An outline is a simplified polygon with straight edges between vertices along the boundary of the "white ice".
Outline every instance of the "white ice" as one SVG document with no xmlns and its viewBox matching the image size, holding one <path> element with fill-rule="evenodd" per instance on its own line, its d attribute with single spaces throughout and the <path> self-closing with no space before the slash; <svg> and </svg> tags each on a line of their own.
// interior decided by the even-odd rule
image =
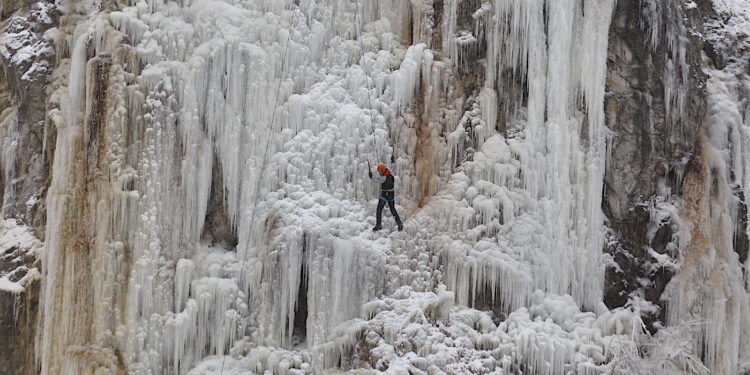
<svg viewBox="0 0 750 375">
<path fill-rule="evenodd" d="M 40 361 L 43 374 L 117 370 L 117 358 L 133 373 L 317 373 L 329 368 L 371 368 L 392 373 L 443 371 L 550 374 L 606 372 L 621 353 L 631 353 L 641 336 L 640 304 L 609 312 L 602 302 L 604 228 L 601 201 L 605 156 L 604 97 L 608 32 L 614 1 L 492 0 L 473 13 L 474 30 L 457 30 L 457 1 L 444 1 L 443 25 L 432 25 L 432 1 L 362 1 L 359 17 L 354 2 L 342 0 L 312 1 L 131 0 L 121 11 L 100 13 L 93 2 L 67 3 L 65 11 L 80 23 L 63 31 L 70 54 L 68 82 L 54 95 L 60 108 L 50 114 L 59 132 L 48 199 L 47 252 L 44 259 L 43 325 L 51 328 L 41 334 Z M 397 206 L 407 229 L 400 234 L 386 212 L 384 233 L 371 233 L 378 188 L 367 179 L 367 161 L 387 163 L 396 176 Z M 208 206 L 214 162 L 221 168 L 221 194 L 229 222 L 238 239 L 237 247 L 211 243 L 202 235 Z M 455 69 L 477 44 L 472 38 L 488 43 L 485 77 L 476 93 L 459 92 Z M 505 73 L 524 81 L 529 97 L 509 116 L 500 116 Z M 681 78 L 680 44 L 672 45 L 677 64 L 669 73 Z M 105 80 L 106 104 L 97 110 L 99 80 Z M 81 297 L 90 308 L 75 311 L 68 305 Z M 71 334 L 70 327 L 85 327 L 86 338 Z M 679 86 L 669 102 L 680 108 Z M 445 34 L 439 46 L 433 38 L 438 27 Z M 497 131 L 501 117 L 511 131 Z M 74 276 L 89 270 L 81 284 Z"/>
</svg>

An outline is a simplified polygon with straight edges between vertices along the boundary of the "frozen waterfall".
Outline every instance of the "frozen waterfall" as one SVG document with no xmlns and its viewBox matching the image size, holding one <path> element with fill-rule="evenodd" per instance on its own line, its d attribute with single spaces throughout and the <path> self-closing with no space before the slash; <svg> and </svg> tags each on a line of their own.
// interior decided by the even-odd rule
<svg viewBox="0 0 750 375">
<path fill-rule="evenodd" d="M 646 326 L 642 314 L 659 314 L 661 308 L 634 292 L 621 307 L 605 305 L 605 271 L 620 265 L 604 250 L 612 239 L 602 206 L 613 131 L 605 116 L 611 32 L 617 0 L 57 0 L 58 27 L 46 34 L 57 55 L 47 106 L 45 132 L 55 130 L 43 246 L 28 239 L 41 258 L 41 293 L 35 355 L 42 374 L 311 374 L 332 371 L 403 374 L 480 373 L 486 374 L 737 373 L 750 370 L 749 259 L 742 262 L 732 243 L 745 202 L 735 192 L 750 189 L 750 155 L 747 151 L 750 85 L 746 58 L 706 70 L 707 109 L 691 159 L 679 169 L 680 193 L 659 182 L 657 197 L 639 197 L 652 216 L 644 233 L 651 240 L 667 221 L 674 227 L 668 254 L 643 248 L 674 274 L 664 291 L 664 325 Z M 639 7 L 649 49 L 664 54 L 664 122 L 675 132 L 667 137 L 687 138 L 690 75 L 688 18 L 695 2 L 644 0 Z M 384 232 L 371 232 L 379 189 L 367 176 L 368 161 L 386 163 L 396 177 L 396 202 L 406 230 L 398 233 L 389 214 L 384 214 Z M 17 148 L 2 143 L 18 130 L 0 117 L 0 184 L 11 179 Z M 738 27 L 750 35 L 750 16 L 740 1 L 723 0 L 707 7 L 734 15 Z M 704 40 L 721 40 L 730 29 L 707 23 Z M 0 250 L 5 253 L 4 228 L 12 228 L 15 238 L 28 235 L 13 223 L 0 221 Z M 737 45 L 722 46 L 718 53 L 739 54 Z M 10 37 L 6 36 L 0 52 L 7 53 Z M 12 281 L 0 273 L 0 287 Z"/>
</svg>

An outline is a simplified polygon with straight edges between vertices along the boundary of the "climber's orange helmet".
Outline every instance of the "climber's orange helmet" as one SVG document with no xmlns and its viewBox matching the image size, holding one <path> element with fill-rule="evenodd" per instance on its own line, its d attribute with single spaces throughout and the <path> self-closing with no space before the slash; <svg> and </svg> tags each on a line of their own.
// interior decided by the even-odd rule
<svg viewBox="0 0 750 375">
<path fill-rule="evenodd" d="M 377 167 L 377 171 L 379 174 L 383 174 L 386 169 L 387 169 L 385 165 L 381 163 Z"/>
</svg>

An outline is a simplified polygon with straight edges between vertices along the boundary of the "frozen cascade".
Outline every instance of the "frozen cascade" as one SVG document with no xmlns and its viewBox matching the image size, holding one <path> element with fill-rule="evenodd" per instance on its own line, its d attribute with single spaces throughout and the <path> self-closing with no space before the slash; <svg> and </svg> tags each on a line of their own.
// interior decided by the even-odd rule
<svg viewBox="0 0 750 375">
<path fill-rule="evenodd" d="M 724 164 L 707 141 L 702 138 L 700 153 L 691 160 L 685 179 L 683 201 L 683 213 L 691 230 L 683 252 L 680 270 L 667 287 L 665 293 L 670 302 L 668 306 L 668 322 L 673 325 L 699 322 L 686 333 L 691 334 L 695 353 L 703 353 L 705 366 L 713 373 L 733 373 L 738 367 L 740 358 L 746 358 L 749 348 L 746 343 L 750 328 L 750 317 L 748 296 L 745 292 L 740 268 L 734 265 L 738 264 L 737 254 L 733 250 L 730 205 L 730 193 L 726 184 L 716 183 L 727 178 Z"/>
<path fill-rule="evenodd" d="M 450 216 L 447 212 L 466 212 L 470 215 L 458 232 L 476 233 L 468 245 L 469 253 L 482 259 L 482 270 L 477 263 L 460 261 L 463 256 L 454 243 L 444 242 L 450 249 L 445 263 L 469 267 L 448 278 L 460 303 L 467 303 L 469 294 L 476 297 L 479 288 L 489 287 L 494 291 L 513 284 L 503 293 L 511 311 L 524 304 L 528 293 L 537 288 L 560 294 L 570 293 L 583 306 L 595 310 L 601 299 L 602 270 L 599 260 L 603 241 L 600 193 L 604 166 L 604 118 L 602 105 L 606 72 L 607 33 L 613 2 L 592 2 L 496 1 L 491 4 L 498 16 L 507 22 L 485 22 L 488 41 L 494 44 L 494 49 L 488 48 L 486 82 L 479 99 L 481 115 L 477 126 L 487 140 L 479 149 L 473 161 L 464 167 L 465 175 L 453 175 L 456 184 L 470 184 L 464 197 L 457 197 L 441 216 Z M 514 115 L 522 128 L 514 137 L 491 136 L 497 117 L 497 100 L 492 89 L 503 90 L 500 67 L 525 78 L 528 86 L 528 102 L 525 110 Z M 525 269 L 524 276 L 514 275 L 518 269 Z M 546 6 L 548 31 L 544 33 Z M 459 210 L 467 204 L 475 210 Z M 587 139 L 579 138 L 586 128 Z M 467 276 L 472 278 L 471 285 L 465 282 Z"/>
<path fill-rule="evenodd" d="M 602 374 L 613 371 L 616 358 L 634 352 L 645 336 L 639 310 L 654 308 L 636 301 L 610 311 L 602 302 L 605 259 L 602 197 L 606 152 L 604 106 L 608 37 L 615 0 L 487 0 L 467 15 L 462 0 L 363 1 L 339 0 L 130 0 L 122 1 L 57 1 L 62 21 L 56 41 L 63 79 L 51 95 L 48 116 L 58 131 L 47 201 L 47 217 L 37 355 L 42 374 L 161 374 L 320 373 L 330 368 L 369 368 L 390 373 Z M 748 300 L 730 241 L 738 203 L 725 184 L 714 190 L 714 179 L 750 189 L 745 155 L 748 79 L 717 70 L 711 73 L 707 134 L 687 176 L 683 220 L 693 232 L 682 244 L 683 266 L 670 285 L 668 324 L 725 316 L 727 324 L 713 323 L 690 333 L 695 351 L 705 353 L 705 366 L 721 374 L 747 365 Z M 659 38 L 668 38 L 670 60 L 665 72 L 673 84 L 664 86 L 668 116 L 678 125 L 686 99 L 685 27 L 665 20 L 680 19 L 681 7 L 673 2 L 644 1 L 654 49 Z M 367 178 L 367 158 L 375 163 L 377 154 L 394 171 L 406 233 L 371 234 L 377 189 Z M 206 218 L 216 210 L 226 216 L 234 242 L 208 236 Z M 463 72 L 480 51 L 482 71 L 473 86 L 461 81 Z M 4 180 L 12 175 L 11 147 L 0 154 Z M 14 124 L 0 120 L 2 131 L 17 132 Z M 211 207 L 211 195 L 220 195 L 223 207 Z M 707 280 L 704 287 L 690 286 L 695 277 Z M 362 34 L 356 29 L 355 17 L 361 17 Z M 395 229 L 386 213 L 385 229 Z"/>
<path fill-rule="evenodd" d="M 746 99 L 750 94 L 750 77 L 747 73 L 749 50 L 747 43 L 750 14 L 744 4 L 720 2 L 715 7 L 720 15 L 733 11 L 738 16 L 723 28 L 710 24 L 708 39 L 722 39 L 716 46 L 727 60 L 722 70 L 714 66 L 707 68 L 708 109 L 703 124 L 704 135 L 699 140 L 698 154 L 691 160 L 685 176 L 682 215 L 687 223 L 679 271 L 667 287 L 668 301 L 668 323 L 675 326 L 688 325 L 681 337 L 692 346 L 695 353 L 701 353 L 708 373 L 739 373 L 750 371 L 750 344 L 750 306 L 747 281 L 748 262 L 740 263 L 739 254 L 733 243 L 737 231 L 749 231 L 746 226 L 735 226 L 745 195 L 736 195 L 736 191 L 745 192 L 749 190 L 747 147 L 750 137 L 748 118 L 750 107 Z M 725 45 L 723 40 L 744 40 L 735 47 Z M 736 47 L 739 52 L 729 50 Z"/>
<path fill-rule="evenodd" d="M 359 306 L 382 293 L 383 244 L 363 246 L 360 233 L 366 233 L 365 219 L 362 200 L 374 192 L 364 180 L 364 156 L 387 144 L 384 118 L 378 117 L 373 129 L 364 106 L 366 78 L 358 66 L 360 48 L 350 38 L 353 23 L 332 20 L 334 15 L 352 19 L 354 4 L 339 2 L 323 5 L 310 2 L 298 8 L 278 3 L 234 5 L 208 1 L 189 4 L 137 2 L 119 12 L 104 14 L 77 26 L 70 37 L 72 48 L 70 84 L 61 95 L 56 171 L 50 194 L 50 249 L 45 260 L 47 275 L 44 314 L 46 327 L 59 320 L 62 331 L 48 330 L 43 334 L 41 356 L 43 373 L 87 373 L 96 368 L 126 368 L 141 373 L 186 372 L 195 361 L 209 354 L 224 354 L 240 333 L 250 332 L 254 342 L 291 349 L 298 292 L 302 278 L 306 279 L 310 307 L 306 335 L 311 346 L 328 339 L 325 333 L 336 324 L 359 315 Z M 214 154 L 222 167 L 226 208 L 240 240 L 235 254 L 200 244 Z M 270 152 L 273 156 L 260 192 L 254 191 L 268 134 L 273 134 Z M 395 37 L 381 32 L 364 45 L 385 52 L 395 47 Z M 281 101 L 290 103 L 270 125 L 277 80 L 281 80 Z M 380 75 L 400 62 L 393 54 L 371 64 Z M 257 207 L 266 213 L 249 228 L 256 192 L 269 198 Z M 77 275 L 78 292 L 71 296 L 74 274 L 97 263 L 104 271 Z M 300 227 L 298 231 L 271 238 L 277 227 Z M 370 27 L 382 32 L 391 23 L 386 17 Z M 285 56 L 283 42 L 289 40 L 297 54 Z M 86 9 L 87 4 L 67 5 L 70 13 Z M 330 64 L 330 75 L 321 75 L 320 63 Z M 409 103 L 409 91 L 400 89 L 400 100 Z M 170 218 L 184 218 L 175 225 L 166 224 Z M 321 364 L 332 354 L 323 350 Z M 70 229 L 52 223 L 74 223 Z M 287 70 L 278 70 L 284 57 Z M 395 115 L 385 107 L 380 112 Z"/>
</svg>

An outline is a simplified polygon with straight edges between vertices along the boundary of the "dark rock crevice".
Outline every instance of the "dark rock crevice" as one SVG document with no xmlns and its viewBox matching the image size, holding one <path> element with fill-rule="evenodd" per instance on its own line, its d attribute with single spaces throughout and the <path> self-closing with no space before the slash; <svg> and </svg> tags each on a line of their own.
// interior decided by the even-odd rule
<svg viewBox="0 0 750 375">
<path fill-rule="evenodd" d="M 38 370 L 34 356 L 34 350 L 40 292 L 40 280 L 28 274 L 36 271 L 40 266 L 40 261 L 32 250 L 19 244 L 11 246 L 0 252 L 0 275 L 7 277 L 12 282 L 17 282 L 24 286 L 24 290 L 17 293 L 0 289 L 0 336 L 6 345 L 0 353 L 0 372 L 16 375 L 37 374 Z"/>
<path fill-rule="evenodd" d="M 294 346 L 306 343 L 308 311 L 308 303 L 307 299 L 308 291 L 307 264 L 303 261 L 302 266 L 300 269 L 300 280 L 295 307 L 293 327 L 294 338 L 292 344 Z M 306 259 L 306 247 L 303 246 L 302 259 Z M 303 240 L 303 244 L 306 244 L 306 240 Z"/>
<path fill-rule="evenodd" d="M 210 241 L 214 244 L 220 244 L 226 248 L 235 248 L 238 242 L 236 231 L 229 219 L 227 208 L 227 204 L 223 182 L 223 172 L 218 157 L 214 155 L 212 167 L 210 194 L 204 224 L 202 238 Z"/>
<path fill-rule="evenodd" d="M 35 361 L 34 350 L 39 304 L 40 280 L 34 280 L 26 285 L 26 289 L 23 293 L 17 294 L 0 290 L 0 335 L 3 339 L 3 349 L 0 353 L 0 368 L 5 374 L 14 375 L 27 375 L 38 374 L 39 370 Z"/>
<path fill-rule="evenodd" d="M 737 211 L 734 229 L 733 240 L 733 247 L 738 256 L 739 263 L 744 264 L 748 257 L 748 251 L 750 248 L 750 240 L 746 229 L 748 226 L 748 208 L 744 192 L 740 187 L 735 187 L 731 190 L 736 200 Z M 745 276 L 748 270 L 744 270 Z"/>
</svg>

